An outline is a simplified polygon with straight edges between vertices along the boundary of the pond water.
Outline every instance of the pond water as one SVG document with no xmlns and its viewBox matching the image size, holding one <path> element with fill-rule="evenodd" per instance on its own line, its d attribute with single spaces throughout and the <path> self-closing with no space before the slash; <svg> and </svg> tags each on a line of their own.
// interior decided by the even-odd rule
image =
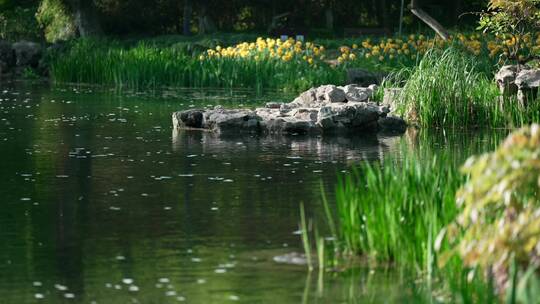
<svg viewBox="0 0 540 304">
<path fill-rule="evenodd" d="M 187 90 L 164 90 L 156 92 L 135 93 L 85 87 L 51 86 L 40 83 L 0 83 L 0 297 L 2 303 L 236 303 L 296 303 L 401 302 L 413 299 L 419 293 L 411 277 L 395 271 L 357 266 L 342 272 L 328 274 L 321 278 L 307 272 L 305 266 L 286 265 L 274 263 L 273 256 L 293 252 L 302 252 L 298 227 L 300 202 L 304 202 L 309 216 L 321 214 L 321 185 L 326 189 L 332 205 L 332 193 L 338 174 L 346 174 L 351 165 L 364 161 L 378 161 L 387 156 L 398 157 L 407 150 L 425 151 L 429 154 L 448 149 L 460 160 L 471 154 L 491 149 L 506 132 L 420 134 L 412 132 L 402 136 L 366 136 L 330 138 L 240 136 L 225 138 L 199 131 L 174 132 L 171 127 L 171 112 L 185 108 L 217 105 L 236 106 L 253 106 L 268 101 L 289 101 L 292 97 L 272 93 L 256 96 L 245 91 Z"/>
</svg>

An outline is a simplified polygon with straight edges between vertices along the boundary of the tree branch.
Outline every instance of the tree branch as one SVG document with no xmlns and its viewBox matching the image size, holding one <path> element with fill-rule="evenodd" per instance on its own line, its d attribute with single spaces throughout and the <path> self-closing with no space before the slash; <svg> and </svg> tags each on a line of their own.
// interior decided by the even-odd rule
<svg viewBox="0 0 540 304">
<path fill-rule="evenodd" d="M 449 35 L 445 28 L 433 18 L 428 14 L 426 12 L 419 8 L 417 0 L 411 0 L 411 12 L 430 27 L 444 40 L 448 40 L 449 39 Z"/>
</svg>

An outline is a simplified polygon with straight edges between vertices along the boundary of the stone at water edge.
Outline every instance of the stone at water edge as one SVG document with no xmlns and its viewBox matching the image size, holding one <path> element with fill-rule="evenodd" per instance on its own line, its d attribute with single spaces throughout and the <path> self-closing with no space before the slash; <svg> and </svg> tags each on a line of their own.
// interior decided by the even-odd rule
<svg viewBox="0 0 540 304">
<path fill-rule="evenodd" d="M 13 49 L 15 54 L 16 64 L 17 67 L 31 66 L 32 67 L 38 67 L 42 54 L 42 48 L 40 44 L 33 42 L 24 41 L 20 41 L 13 44 Z"/>
<path fill-rule="evenodd" d="M 522 65 L 505 65 L 496 73 L 495 78 L 501 94 L 506 95 L 515 95 L 518 91 L 518 87 L 515 81 L 517 76 L 520 71 L 530 69 L 526 66 Z"/>
<path fill-rule="evenodd" d="M 11 44 L 5 41 L 0 41 L 0 65 L 1 73 L 4 73 L 9 71 L 11 67 L 15 66 L 15 55 Z"/>
<path fill-rule="evenodd" d="M 334 133 L 345 133 L 363 131 L 377 132 L 379 130 L 396 128 L 395 132 L 400 131 L 405 123 L 399 116 L 388 120 L 384 120 L 390 111 L 389 106 L 382 106 L 369 101 L 376 89 L 376 86 L 362 87 L 352 85 L 341 87 L 330 85 L 324 85 L 304 92 L 291 103 L 269 103 L 264 107 L 253 110 L 247 109 L 224 109 L 220 107 L 203 110 L 189 110 L 173 113 L 173 126 L 178 129 L 197 128 L 205 129 L 218 133 L 235 133 L 239 132 L 281 134 L 311 134 Z"/>
<path fill-rule="evenodd" d="M 534 101 L 537 97 L 540 86 L 540 69 L 530 69 L 528 70 L 523 70 L 518 73 L 515 82 L 518 88 L 518 101 L 523 105 L 527 105 L 529 101 Z"/>
</svg>

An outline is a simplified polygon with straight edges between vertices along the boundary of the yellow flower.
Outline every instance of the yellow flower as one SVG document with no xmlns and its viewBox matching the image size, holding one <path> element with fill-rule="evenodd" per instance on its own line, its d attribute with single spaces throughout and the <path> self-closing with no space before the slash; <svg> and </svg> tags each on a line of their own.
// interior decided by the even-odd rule
<svg viewBox="0 0 540 304">
<path fill-rule="evenodd" d="M 202 61 L 206 58 L 202 55 L 200 55 L 199 58 L 200 61 Z"/>
<path fill-rule="evenodd" d="M 308 60 L 307 60 L 310 65 L 313 64 L 313 59 L 312 58 L 308 58 Z"/>
<path fill-rule="evenodd" d="M 356 55 L 353 53 L 352 52 L 349 56 L 349 59 L 352 60 L 356 59 Z"/>
<path fill-rule="evenodd" d="M 353 49 L 357 49 L 358 47 L 358 45 L 357 44 L 353 44 L 352 47 Z"/>
<path fill-rule="evenodd" d="M 379 61 L 383 61 L 384 60 L 384 56 L 379 56 Z"/>
</svg>

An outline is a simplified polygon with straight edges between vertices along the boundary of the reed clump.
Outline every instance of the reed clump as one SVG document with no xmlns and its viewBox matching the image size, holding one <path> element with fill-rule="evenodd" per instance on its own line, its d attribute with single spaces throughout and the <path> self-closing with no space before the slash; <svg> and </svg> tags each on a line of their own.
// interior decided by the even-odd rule
<svg viewBox="0 0 540 304">
<path fill-rule="evenodd" d="M 345 71 L 333 68 L 321 60 L 315 63 L 311 60 L 303 60 L 303 56 L 285 57 L 271 57 L 245 56 L 207 56 L 206 53 L 188 52 L 184 48 L 164 47 L 142 42 L 133 46 L 127 46 L 118 42 L 103 40 L 82 39 L 74 42 L 65 53 L 55 56 L 51 61 L 51 76 L 55 82 L 65 82 L 88 83 L 120 86 L 135 89 L 155 88 L 168 86 L 181 87 L 249 88 L 258 89 L 278 89 L 286 91 L 297 92 L 315 86 L 328 83 L 343 84 L 345 80 Z"/>
<path fill-rule="evenodd" d="M 540 120 L 540 103 L 534 102 L 527 106 L 520 105 L 514 98 L 503 99 L 492 79 L 478 69 L 475 58 L 470 56 L 455 48 L 449 48 L 443 51 L 432 49 L 414 67 L 404 69 L 390 77 L 385 84 L 386 87 L 394 87 L 404 83 L 402 92 L 398 99 L 397 106 L 397 112 L 406 117 L 411 122 L 424 127 L 508 127 L 519 126 Z"/>
</svg>

